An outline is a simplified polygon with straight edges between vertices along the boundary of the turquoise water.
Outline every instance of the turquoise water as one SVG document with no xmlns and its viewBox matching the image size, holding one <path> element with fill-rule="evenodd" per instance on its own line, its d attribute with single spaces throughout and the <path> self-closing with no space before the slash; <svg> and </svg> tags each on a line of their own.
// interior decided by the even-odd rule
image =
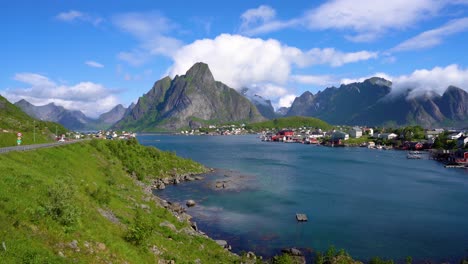
<svg viewBox="0 0 468 264">
<path fill-rule="evenodd" d="M 458 259 L 468 255 L 468 171 L 461 169 L 445 169 L 441 164 L 431 160 L 408 160 L 404 151 L 371 150 L 364 148 L 332 148 L 309 145 L 262 142 L 254 136 L 173 136 L 148 134 L 138 136 L 140 143 L 176 152 L 179 156 L 193 159 L 209 167 L 231 170 L 213 173 L 200 182 L 191 182 L 169 187 L 156 193 L 169 200 L 183 202 L 188 199 L 197 200 L 197 206 L 187 209 L 202 230 L 212 237 L 227 240 L 236 252 L 252 250 L 265 256 L 271 256 L 284 247 L 300 247 L 307 251 L 324 250 L 333 245 L 337 248 L 343 248 L 356 258 L 365 260 L 374 256 L 401 259 L 411 255 L 414 259 L 449 260 Z M 240 190 L 217 191 L 210 187 L 215 179 L 225 179 L 225 174 L 244 175 Z M 309 219 L 307 223 L 296 223 L 295 213 L 306 213 Z"/>
</svg>

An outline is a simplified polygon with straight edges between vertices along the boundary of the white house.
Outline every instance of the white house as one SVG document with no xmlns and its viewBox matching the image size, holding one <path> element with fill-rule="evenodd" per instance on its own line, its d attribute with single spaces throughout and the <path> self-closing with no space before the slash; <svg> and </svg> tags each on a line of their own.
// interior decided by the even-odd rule
<svg viewBox="0 0 468 264">
<path fill-rule="evenodd" d="M 362 129 L 358 127 L 353 127 L 353 128 L 349 130 L 349 136 L 353 138 L 358 138 L 362 137 L 363 131 L 362 133 Z"/>
<path fill-rule="evenodd" d="M 443 132 L 443 129 L 441 132 L 440 129 L 435 129 L 433 130 L 427 130 L 425 133 L 426 140 L 427 139 L 433 139 L 437 137 L 439 137 L 437 136 Z"/>
<path fill-rule="evenodd" d="M 378 138 L 389 140 L 396 138 L 398 135 L 394 133 L 381 133 L 383 134 L 378 134 Z"/>
<path fill-rule="evenodd" d="M 452 140 L 456 140 L 464 135 L 463 134 L 462 132 L 456 132 L 451 134 L 447 137 Z"/>
</svg>

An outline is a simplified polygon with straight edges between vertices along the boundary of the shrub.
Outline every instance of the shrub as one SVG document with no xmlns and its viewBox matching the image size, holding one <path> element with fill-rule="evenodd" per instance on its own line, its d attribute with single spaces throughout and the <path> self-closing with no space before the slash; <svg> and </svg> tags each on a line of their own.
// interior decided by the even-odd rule
<svg viewBox="0 0 468 264">
<path fill-rule="evenodd" d="M 145 212 L 140 209 L 136 209 L 135 217 L 134 218 L 133 223 L 129 226 L 127 231 L 125 235 L 125 240 L 136 245 L 142 245 L 151 235 L 154 229 L 154 225 Z"/>
<path fill-rule="evenodd" d="M 61 224 L 65 226 L 72 226 L 77 223 L 78 223 L 81 213 L 78 207 L 73 204 L 75 195 L 75 191 L 72 187 L 65 183 L 61 182 L 55 184 L 49 188 L 47 196 L 48 196 L 48 200 L 44 206 L 46 215 L 47 215 Z"/>
<path fill-rule="evenodd" d="M 110 203 L 110 199 L 111 199 L 109 190 L 100 186 L 98 187 L 93 189 L 88 187 L 86 189 L 87 193 L 99 203 L 102 204 L 107 205 Z"/>
</svg>

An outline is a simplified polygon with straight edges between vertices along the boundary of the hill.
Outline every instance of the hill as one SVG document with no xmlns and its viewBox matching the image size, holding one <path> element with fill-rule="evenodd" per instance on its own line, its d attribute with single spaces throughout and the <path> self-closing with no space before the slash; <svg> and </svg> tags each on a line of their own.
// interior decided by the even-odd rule
<svg viewBox="0 0 468 264">
<path fill-rule="evenodd" d="M 161 206 L 161 201 L 155 198 L 134 176 L 148 182 L 152 179 L 179 173 L 198 173 L 205 170 L 200 164 L 174 156 L 174 154 L 139 145 L 135 140 L 119 141 L 94 140 L 59 147 L 26 152 L 16 152 L 0 155 L 0 232 L 3 244 L 0 253 L 2 263 L 167 263 L 172 259 L 176 263 L 196 263 L 197 258 L 202 263 L 235 263 L 241 260 L 225 250 L 213 241 L 194 231 L 186 220 L 179 220 L 171 213 Z"/>
<path fill-rule="evenodd" d="M 170 77 L 166 77 L 156 82 L 151 90 L 140 98 L 137 103 L 127 115 L 113 127 L 119 129 L 142 131 L 174 131 L 183 128 L 198 128 L 207 124 L 220 124 L 230 122 L 253 122 L 265 120 L 255 106 L 246 98 L 233 89 L 220 82 L 215 80 L 208 66 L 203 63 L 197 63 L 189 69 L 185 75 L 177 76 L 172 80 Z"/>
<path fill-rule="evenodd" d="M 22 133 L 22 145 L 29 144 L 50 142 L 55 140 L 55 132 L 60 135 L 67 131 L 63 126 L 56 123 L 37 120 L 29 116 L 20 109 L 1 96 L 0 97 L 0 147 L 11 146 L 16 145 L 17 135 L 18 132 Z"/>
<path fill-rule="evenodd" d="M 248 124 L 246 128 L 255 130 L 273 128 L 279 129 L 286 128 L 293 128 L 306 127 L 319 128 L 324 130 L 328 130 L 332 128 L 332 126 L 325 122 L 319 119 L 310 117 L 296 116 L 291 117 L 284 117 L 266 121 L 256 123 Z"/>
</svg>

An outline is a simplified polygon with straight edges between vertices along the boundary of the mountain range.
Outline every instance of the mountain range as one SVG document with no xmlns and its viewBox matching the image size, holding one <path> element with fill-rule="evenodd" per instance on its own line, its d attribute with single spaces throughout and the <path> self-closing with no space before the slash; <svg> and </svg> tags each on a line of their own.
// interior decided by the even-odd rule
<svg viewBox="0 0 468 264">
<path fill-rule="evenodd" d="M 234 89 L 229 87 L 221 82 L 215 80 L 207 64 L 203 63 L 196 63 L 187 71 L 185 75 L 177 76 L 173 79 L 166 77 L 156 82 L 150 91 L 138 99 L 138 101 L 131 111 L 121 120 L 114 125 L 115 129 L 130 129 L 140 131 L 172 131 L 184 128 L 198 128 L 205 125 L 213 123 L 242 122 L 248 123 L 266 120 L 260 113 L 255 105 Z"/>
<path fill-rule="evenodd" d="M 64 109 L 64 107 L 55 105 L 53 102 L 46 105 L 36 106 L 23 99 L 14 104 L 30 116 L 38 119 L 60 123 L 65 127 L 72 130 L 87 130 L 104 129 L 108 128 L 122 118 L 127 111 L 127 109 L 120 104 L 116 106 L 108 112 L 101 114 L 98 119 L 94 119 L 87 117 L 82 111 Z"/>
<path fill-rule="evenodd" d="M 457 87 L 451 86 L 441 95 L 434 93 L 427 93 L 421 96 L 414 97 L 410 96 L 411 89 L 398 93 L 392 91 L 392 82 L 381 78 L 375 77 L 363 81 L 340 86 L 339 88 L 331 87 L 319 92 L 315 95 L 307 91 L 295 99 L 286 116 L 312 116 L 334 124 L 357 125 L 390 125 L 394 126 L 412 124 L 418 124 L 426 127 L 467 125 L 468 121 L 468 93 Z"/>
<path fill-rule="evenodd" d="M 375 77 L 359 82 L 324 89 L 315 94 L 308 91 L 297 97 L 289 108 L 281 107 L 275 112 L 271 102 L 247 88 L 242 88 L 239 92 L 220 82 L 215 80 L 207 64 L 199 62 L 192 66 L 185 75 L 163 78 L 155 83 L 151 89 L 128 108 L 118 105 L 108 112 L 100 115 L 98 119 L 89 118 L 80 111 L 71 111 L 52 103 L 41 106 L 35 106 L 24 100 L 14 103 L 30 116 L 43 120 L 58 122 L 69 129 L 78 130 L 88 130 L 112 128 L 139 131 L 173 131 L 185 128 L 197 128 L 211 124 L 219 124 L 231 122 L 252 123 L 283 116 L 306 116 L 318 118 L 332 124 L 377 126 L 382 125 L 395 126 L 415 124 L 427 127 L 442 126 L 465 126 L 468 122 L 468 93 L 460 88 L 450 85 L 442 95 L 434 93 L 426 93 L 417 97 L 411 96 L 412 89 L 399 92 L 393 91 L 391 82 L 382 78 Z"/>
</svg>

